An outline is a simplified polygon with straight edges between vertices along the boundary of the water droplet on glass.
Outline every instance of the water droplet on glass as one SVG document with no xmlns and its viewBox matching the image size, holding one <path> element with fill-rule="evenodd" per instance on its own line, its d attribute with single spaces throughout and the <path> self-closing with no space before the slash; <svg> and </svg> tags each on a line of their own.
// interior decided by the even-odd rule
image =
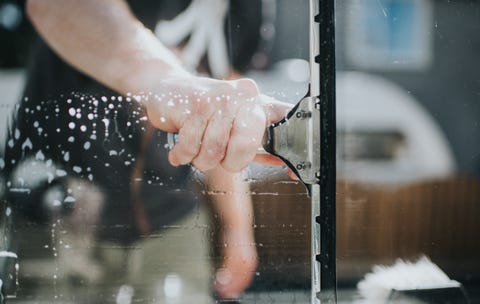
<svg viewBox="0 0 480 304">
<path fill-rule="evenodd" d="M 72 117 L 76 115 L 76 110 L 72 107 L 73 108 L 69 108 L 68 112 L 71 117 L 72 115 Z"/>
<path fill-rule="evenodd" d="M 77 200 L 75 198 L 71 196 L 67 196 L 64 200 L 65 203 L 73 203 Z"/>
<path fill-rule="evenodd" d="M 76 139 L 72 136 L 71 135 L 68 139 L 69 142 L 73 143 L 75 140 Z"/>
<path fill-rule="evenodd" d="M 73 171 L 77 173 L 81 173 L 82 172 L 82 168 L 78 166 L 74 166 L 73 169 Z"/>
<path fill-rule="evenodd" d="M 63 157 L 66 162 L 68 162 L 70 159 L 70 155 L 68 151 L 64 154 L 64 157 Z"/>
<path fill-rule="evenodd" d="M 40 160 L 41 161 L 45 160 L 45 156 L 41 150 L 40 150 L 36 153 L 35 158 L 36 160 Z"/>
<path fill-rule="evenodd" d="M 15 129 L 14 136 L 16 140 L 17 138 L 17 141 L 20 137 L 20 131 L 17 129 Z"/>
<path fill-rule="evenodd" d="M 22 150 L 25 150 L 25 148 L 33 149 L 33 145 L 30 139 L 31 138 L 26 138 L 26 139 L 22 145 Z"/>
<path fill-rule="evenodd" d="M 57 169 L 56 171 L 56 175 L 59 177 L 63 177 L 67 175 L 67 172 L 66 171 L 61 169 Z"/>
<path fill-rule="evenodd" d="M 103 119 L 102 120 L 102 121 L 105 125 L 105 129 L 108 129 L 110 123 L 109 119 L 105 118 Z"/>
<path fill-rule="evenodd" d="M 85 125 L 81 125 L 83 126 L 80 126 L 80 130 L 83 132 L 86 132 L 87 128 Z"/>
<path fill-rule="evenodd" d="M 70 122 L 68 125 L 70 129 L 73 129 L 71 130 L 75 129 L 75 123 L 74 122 Z"/>
<path fill-rule="evenodd" d="M 86 142 L 85 142 L 83 147 L 84 147 L 85 150 L 89 150 L 91 145 L 92 144 L 88 141 Z"/>
</svg>

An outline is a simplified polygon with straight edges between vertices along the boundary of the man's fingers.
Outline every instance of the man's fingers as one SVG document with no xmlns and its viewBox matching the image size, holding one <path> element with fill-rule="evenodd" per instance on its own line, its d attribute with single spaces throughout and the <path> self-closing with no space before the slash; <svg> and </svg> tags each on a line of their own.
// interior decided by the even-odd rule
<svg viewBox="0 0 480 304">
<path fill-rule="evenodd" d="M 286 166 L 286 164 L 279 158 L 275 156 L 267 154 L 257 154 L 254 159 L 253 161 L 260 164 L 264 165 L 273 166 Z M 293 180 L 299 180 L 299 179 L 295 173 L 289 168 L 288 169 L 288 173 L 289 177 Z"/>
<path fill-rule="evenodd" d="M 279 121 L 283 119 L 294 106 L 291 104 L 279 101 L 269 96 L 261 94 L 260 96 L 260 100 L 266 115 L 267 119 L 267 125 L 269 125 Z"/>
<path fill-rule="evenodd" d="M 269 154 L 256 154 L 253 161 L 260 164 L 272 166 L 285 166 L 285 163 L 279 158 L 273 155 Z"/>
<path fill-rule="evenodd" d="M 197 156 L 192 163 L 195 167 L 202 171 L 207 171 L 216 167 L 222 161 L 226 154 L 226 151 L 230 137 L 230 133 L 234 117 L 231 115 L 217 111 L 217 113 L 213 116 L 209 122 L 204 134 L 199 154 Z"/>
<path fill-rule="evenodd" d="M 186 119 L 184 124 L 179 133 L 179 142 L 175 144 L 174 148 L 170 151 L 169 156 L 169 160 L 171 164 L 175 166 L 187 164 L 191 162 L 196 157 L 200 150 L 202 140 L 205 129 L 207 125 L 207 120 L 200 116 L 191 115 Z"/>
<path fill-rule="evenodd" d="M 252 102 L 240 109 L 233 123 L 226 155 L 221 164 L 224 169 L 233 172 L 238 172 L 245 168 L 254 158 L 258 149 L 261 144 L 262 139 L 265 129 L 265 122 L 266 118 L 263 109 L 256 103 Z"/>
<path fill-rule="evenodd" d="M 171 131 L 175 127 L 179 127 L 179 141 L 169 153 L 169 160 L 172 165 L 179 165 L 191 163 L 203 172 L 215 167 L 219 164 L 228 171 L 237 172 L 244 168 L 254 159 L 261 142 L 267 125 L 282 120 L 292 107 L 290 104 L 280 102 L 267 96 L 259 95 L 258 89 L 254 81 L 247 79 L 225 82 L 202 79 L 205 83 L 198 90 L 184 96 L 187 100 L 180 99 L 175 101 L 176 96 L 165 96 L 163 102 L 147 104 L 149 117 L 153 125 L 165 131 Z M 280 163 L 267 158 L 263 162 L 274 164 Z"/>
</svg>

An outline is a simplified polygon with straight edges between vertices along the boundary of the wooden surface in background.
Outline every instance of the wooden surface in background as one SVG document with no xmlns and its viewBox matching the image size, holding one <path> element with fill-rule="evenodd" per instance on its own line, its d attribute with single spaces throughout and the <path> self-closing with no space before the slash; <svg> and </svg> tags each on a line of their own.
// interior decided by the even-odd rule
<svg viewBox="0 0 480 304">
<path fill-rule="evenodd" d="M 480 182 L 472 178 L 462 177 L 453 177 L 446 179 L 426 181 L 398 186 L 369 185 L 342 181 L 337 181 L 337 255 L 339 280 L 355 280 L 364 276 L 374 264 L 391 264 L 398 258 L 414 260 L 424 254 L 428 256 L 449 275 L 460 279 L 465 278 L 480 277 Z M 260 259 L 260 272 L 266 277 L 295 280 L 308 279 L 310 258 L 310 202 L 302 185 L 297 183 L 268 180 L 268 184 L 260 182 L 252 185 L 255 214 L 256 236 Z"/>
</svg>

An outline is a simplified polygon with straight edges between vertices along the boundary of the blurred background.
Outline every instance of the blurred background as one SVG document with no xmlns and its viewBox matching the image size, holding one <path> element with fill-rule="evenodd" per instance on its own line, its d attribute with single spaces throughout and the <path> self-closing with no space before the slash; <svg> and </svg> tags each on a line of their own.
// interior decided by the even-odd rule
<svg viewBox="0 0 480 304">
<path fill-rule="evenodd" d="M 480 226 L 476 218 L 480 211 L 479 174 L 479 125 L 480 109 L 479 97 L 480 84 L 477 66 L 480 41 L 476 34 L 480 25 L 480 4 L 476 1 L 437 1 L 433 0 L 405 1 L 400 0 L 380 1 L 357 0 L 337 2 L 337 60 L 338 74 L 337 93 L 338 175 L 337 186 L 337 250 L 339 282 L 355 282 L 374 264 L 391 264 L 398 258 L 413 260 L 424 253 L 449 276 L 467 285 L 477 301 L 480 283 L 480 260 L 478 236 Z"/>
<path fill-rule="evenodd" d="M 392 265 L 398 258 L 413 262 L 425 255 L 451 278 L 463 284 L 473 304 L 480 301 L 480 222 L 477 218 L 480 214 L 480 72 L 478 66 L 480 50 L 480 2 L 471 0 L 344 0 L 336 3 L 337 51 L 337 261 L 339 300 L 346 303 L 362 299 L 356 286 L 375 265 Z M 249 171 L 255 214 L 255 232 L 260 264 L 254 282 L 243 298 L 243 303 L 308 303 L 310 275 L 310 202 L 302 185 L 289 180 L 283 169 L 252 165 Z M 272 0 L 274 12 L 264 16 L 263 32 L 265 37 L 248 76 L 256 80 L 264 93 L 292 103 L 299 101 L 308 90 L 308 1 Z M 20 96 L 34 33 L 24 15 L 23 1 L 0 0 L 0 180 L 8 117 Z M 53 286 L 52 253 L 43 247 L 49 243 L 49 226 L 42 230 L 27 224 L 17 227 L 24 232 L 20 245 L 21 255 L 16 302 L 25 303 L 42 298 L 41 294 Z M 221 247 L 213 236 L 205 238 L 215 250 Z M 182 242 L 182 238 L 174 238 L 171 242 Z"/>
</svg>

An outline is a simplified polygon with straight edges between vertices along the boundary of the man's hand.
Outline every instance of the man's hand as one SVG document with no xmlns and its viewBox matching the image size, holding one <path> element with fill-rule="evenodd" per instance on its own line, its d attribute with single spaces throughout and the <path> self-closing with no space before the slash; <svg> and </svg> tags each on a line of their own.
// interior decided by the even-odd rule
<svg viewBox="0 0 480 304">
<path fill-rule="evenodd" d="M 256 83 L 248 79 L 241 79 L 233 81 L 226 81 L 183 75 L 178 77 L 173 76 L 163 80 L 154 93 L 150 93 L 143 98 L 145 103 L 149 119 L 153 126 L 169 132 L 178 132 L 179 140 L 169 155 L 169 161 L 174 165 L 179 165 L 191 163 L 201 171 L 207 171 L 221 165 L 226 171 L 237 172 L 245 168 L 255 157 L 257 150 L 260 145 L 267 125 L 283 118 L 286 113 L 291 106 L 260 95 Z M 264 158 L 263 162 L 276 162 L 272 159 Z"/>
<path fill-rule="evenodd" d="M 175 165 L 191 163 L 204 172 L 219 165 L 227 170 L 237 172 L 244 168 L 254 157 L 257 149 L 260 145 L 265 128 L 268 123 L 281 119 L 288 105 L 272 101 L 262 102 L 257 87 L 253 81 L 245 79 L 225 81 L 196 77 L 186 71 L 179 60 L 148 30 L 135 17 L 124 0 L 107 0 L 103 1 L 91 0 L 29 0 L 27 4 L 28 15 L 36 28 L 50 46 L 69 64 L 119 93 L 138 95 L 140 91 L 148 94 L 144 98 L 151 123 L 157 128 L 170 132 L 179 132 L 180 142 L 170 153 L 170 162 Z"/>
</svg>

